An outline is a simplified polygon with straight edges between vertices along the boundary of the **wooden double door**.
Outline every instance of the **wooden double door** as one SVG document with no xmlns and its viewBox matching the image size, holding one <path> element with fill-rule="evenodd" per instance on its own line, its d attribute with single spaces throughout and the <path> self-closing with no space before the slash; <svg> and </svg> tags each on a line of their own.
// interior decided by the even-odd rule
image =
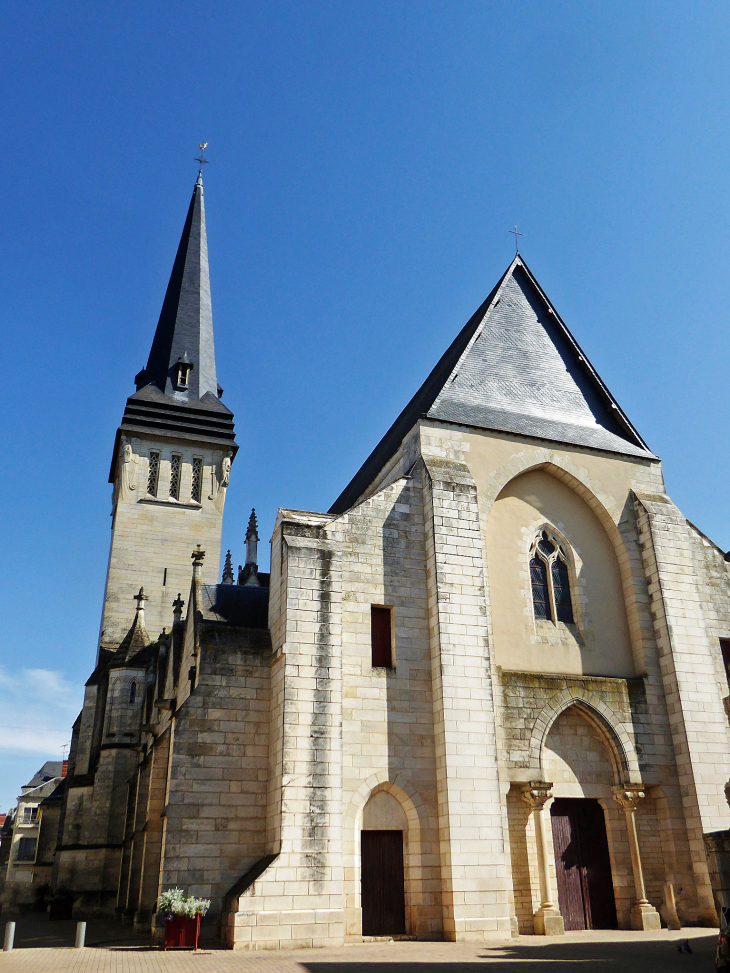
<svg viewBox="0 0 730 973">
<path fill-rule="evenodd" d="M 604 812 L 597 800 L 556 798 L 551 807 L 551 820 L 556 866 L 559 905 L 566 930 L 601 929 L 617 928 L 617 919 Z"/>
<path fill-rule="evenodd" d="M 405 934 L 405 896 L 404 877 L 403 832 L 392 830 L 362 830 L 361 835 L 361 880 L 362 934 L 370 936 Z"/>
</svg>

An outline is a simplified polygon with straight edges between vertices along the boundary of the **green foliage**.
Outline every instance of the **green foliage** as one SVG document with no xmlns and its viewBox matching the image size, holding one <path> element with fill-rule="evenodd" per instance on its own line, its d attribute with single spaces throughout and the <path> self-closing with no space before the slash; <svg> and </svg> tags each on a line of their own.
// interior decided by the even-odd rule
<svg viewBox="0 0 730 973">
<path fill-rule="evenodd" d="M 178 916 L 193 918 L 199 914 L 204 917 L 210 907 L 210 900 L 200 899 L 192 895 L 187 895 L 181 888 L 174 888 L 166 891 L 161 894 L 158 901 L 158 914 L 166 919 Z"/>
</svg>

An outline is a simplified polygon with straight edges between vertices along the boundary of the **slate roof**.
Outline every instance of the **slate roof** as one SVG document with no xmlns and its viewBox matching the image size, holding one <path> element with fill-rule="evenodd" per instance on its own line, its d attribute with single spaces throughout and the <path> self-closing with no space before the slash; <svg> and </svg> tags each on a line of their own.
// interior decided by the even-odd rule
<svg viewBox="0 0 730 973">
<path fill-rule="evenodd" d="M 237 450 L 232 413 L 220 400 L 221 390 L 217 383 L 202 177 L 200 175 L 194 189 L 151 348 L 147 364 L 135 377 L 137 392 L 128 398 L 121 425 L 117 432 L 108 482 L 115 482 L 121 437 L 138 434 L 211 443 L 234 455 Z M 187 390 L 179 390 L 175 384 L 179 359 L 192 364 Z"/>
<path fill-rule="evenodd" d="M 340 514 L 356 503 L 396 451 L 420 417 L 476 428 L 492 430 L 645 458 L 655 458 L 594 369 L 523 260 L 518 254 L 490 294 L 464 327 L 423 384 L 331 508 L 330 513 Z"/>
<path fill-rule="evenodd" d="M 201 172 L 195 185 L 147 364 L 135 379 L 139 388 L 152 382 L 164 393 L 171 394 L 175 392 L 175 365 L 181 359 L 193 364 L 188 385 L 190 398 L 200 399 L 208 392 L 217 397 L 218 389 L 216 374 L 206 229 L 202 176 Z"/>
<path fill-rule="evenodd" d="M 269 575 L 260 572 L 261 587 L 231 584 L 203 585 L 203 604 L 202 613 L 205 620 L 222 622 L 235 627 L 268 630 Z"/>
<path fill-rule="evenodd" d="M 50 781 L 55 778 L 60 778 L 63 771 L 63 761 L 47 761 L 36 773 L 27 784 L 23 785 L 26 788 L 36 788 Z"/>
</svg>

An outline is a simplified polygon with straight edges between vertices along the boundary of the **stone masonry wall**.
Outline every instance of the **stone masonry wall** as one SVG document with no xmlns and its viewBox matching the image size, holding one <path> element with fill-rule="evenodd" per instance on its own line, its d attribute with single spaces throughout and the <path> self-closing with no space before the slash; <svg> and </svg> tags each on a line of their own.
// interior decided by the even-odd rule
<svg viewBox="0 0 730 973">
<path fill-rule="evenodd" d="M 268 772 L 269 688 L 270 651 L 267 633 L 246 633 L 232 629 L 213 632 L 214 626 L 203 625 L 196 687 L 175 714 L 166 810 L 166 821 L 160 890 L 179 885 L 196 895 L 211 899 L 211 918 L 220 913 L 223 895 L 265 851 L 266 788 Z"/>
</svg>

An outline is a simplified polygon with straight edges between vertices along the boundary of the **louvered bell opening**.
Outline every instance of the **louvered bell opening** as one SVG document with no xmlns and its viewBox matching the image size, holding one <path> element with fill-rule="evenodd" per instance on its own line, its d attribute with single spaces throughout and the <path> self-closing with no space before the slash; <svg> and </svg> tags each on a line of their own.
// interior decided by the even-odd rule
<svg viewBox="0 0 730 973">
<path fill-rule="evenodd" d="M 569 577 L 567 565 L 558 557 L 553 564 L 552 569 L 552 578 L 557 620 L 567 623 L 574 623 L 570 590 Z"/>
<path fill-rule="evenodd" d="M 533 557 L 530 563 L 530 571 L 533 601 L 535 618 L 551 620 L 551 616 L 548 589 L 547 569 L 545 563 L 539 557 Z"/>
</svg>

